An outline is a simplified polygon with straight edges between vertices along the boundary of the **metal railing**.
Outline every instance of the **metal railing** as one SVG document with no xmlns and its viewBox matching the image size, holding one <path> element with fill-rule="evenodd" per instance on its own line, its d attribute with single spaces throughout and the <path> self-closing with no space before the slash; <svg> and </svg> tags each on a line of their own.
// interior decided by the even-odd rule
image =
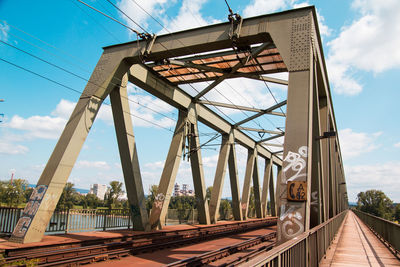
<svg viewBox="0 0 400 267">
<path fill-rule="evenodd" d="M 9 234 L 7 233 L 12 233 L 12 232 L 20 217 L 23 209 L 19 208 L 1 207 L 0 208 L 0 233 Z"/>
<path fill-rule="evenodd" d="M 266 267 L 274 266 L 278 267 L 285 266 L 289 267 L 294 266 L 302 267 L 309 266 L 317 266 L 326 253 L 329 246 L 340 228 L 347 213 L 347 209 L 341 213 L 323 223 L 287 242 L 273 248 L 273 249 L 250 260 L 244 265 L 249 266 L 268 266 Z"/>
<path fill-rule="evenodd" d="M 129 209 L 67 209 L 63 210 L 57 210 L 54 212 L 46 229 L 46 233 L 60 233 L 77 232 L 101 230 L 128 229 L 132 228 L 131 214 Z M 21 208 L 14 208 L 0 207 L 0 234 L 7 235 L 12 233 L 22 213 L 23 209 Z"/>
<path fill-rule="evenodd" d="M 354 209 L 353 208 L 353 212 L 373 231 L 375 235 L 377 235 L 399 258 L 400 254 L 400 225 L 395 223 L 373 215 Z"/>
</svg>

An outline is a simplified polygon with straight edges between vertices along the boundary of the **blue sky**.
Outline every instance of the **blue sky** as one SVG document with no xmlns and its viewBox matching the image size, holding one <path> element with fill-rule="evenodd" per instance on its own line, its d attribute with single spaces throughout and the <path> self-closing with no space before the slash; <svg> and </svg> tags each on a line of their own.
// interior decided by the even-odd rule
<svg viewBox="0 0 400 267">
<path fill-rule="evenodd" d="M 315 5 L 317 9 L 332 92 L 334 106 L 343 156 L 350 201 L 354 201 L 358 192 L 373 189 L 383 190 L 393 201 L 400 202 L 400 134 L 398 103 L 400 94 L 397 81 L 400 63 L 400 2 L 396 0 L 379 1 L 375 0 L 298 1 L 292 0 L 263 0 L 237 1 L 229 0 L 232 10 L 247 17 L 309 5 Z M 1 40 L 88 79 L 102 52 L 102 47 L 132 40 L 137 38 L 125 28 L 97 13 L 75 0 L 49 1 L 23 1 L 1 0 L 0 5 L 0 36 Z M 27 72 L 0 60 L 0 100 L 0 112 L 5 114 L 0 125 L 0 180 L 10 179 L 12 172 L 18 178 L 26 179 L 31 183 L 36 183 L 79 96 L 76 92 Z M 145 191 L 153 184 L 158 182 L 177 116 L 177 111 L 138 88 L 129 86 L 129 95 L 131 99 L 132 114 L 145 119 L 133 118 Z M 150 33 L 174 31 L 227 21 L 228 12 L 224 1 L 198 0 L 169 1 L 163 0 L 111 0 Z M 104 104 L 80 154 L 69 180 L 80 188 L 87 188 L 94 183 L 108 184 L 111 180 L 123 181 L 110 107 Z M 85 80 L 62 71 L 0 42 L 0 58 L 30 70 L 78 91 L 82 91 L 86 84 Z M 234 82 L 224 83 L 217 89 L 238 104 L 245 99 L 249 105 L 274 104 L 262 83 L 240 80 L 239 92 L 228 94 Z M 207 187 L 212 184 L 220 139 L 216 139 L 203 153 Z M 121 14 L 107 0 L 85 0 L 90 4 L 134 28 L 140 30 L 137 26 Z M 185 161 L 181 166 L 176 180 L 180 183 L 191 183 L 189 163 Z M 246 150 L 238 146 L 240 184 L 243 180 Z M 276 99 L 285 99 L 287 91 L 284 87 L 270 85 Z M 200 124 L 201 144 L 214 135 L 213 131 Z M 285 126 L 279 119 L 262 119 L 256 123 Z M 225 101 L 217 92 L 211 92 L 209 97 L 219 101 Z M 229 117 L 238 120 L 243 114 L 225 111 Z M 223 195 L 229 197 L 229 183 L 226 179 Z M 157 23 L 136 5 L 135 1 L 155 18 Z M 262 178 L 264 164 L 261 160 L 259 169 Z"/>
</svg>

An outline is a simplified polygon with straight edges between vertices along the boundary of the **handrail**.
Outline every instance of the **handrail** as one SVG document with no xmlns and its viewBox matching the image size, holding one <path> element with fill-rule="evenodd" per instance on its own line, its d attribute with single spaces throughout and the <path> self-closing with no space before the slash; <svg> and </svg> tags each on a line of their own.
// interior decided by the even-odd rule
<svg viewBox="0 0 400 267">
<path fill-rule="evenodd" d="M 318 266 L 319 262 L 326 253 L 327 249 L 331 243 L 339 229 L 347 213 L 347 209 L 341 213 L 321 224 L 280 245 L 275 247 L 269 251 L 250 260 L 242 266 L 311 266 Z"/>
<path fill-rule="evenodd" d="M 375 235 L 383 241 L 393 252 L 400 259 L 400 225 L 393 222 L 373 215 L 368 213 L 363 212 L 359 210 L 353 209 L 353 212 L 373 231 Z"/>
</svg>

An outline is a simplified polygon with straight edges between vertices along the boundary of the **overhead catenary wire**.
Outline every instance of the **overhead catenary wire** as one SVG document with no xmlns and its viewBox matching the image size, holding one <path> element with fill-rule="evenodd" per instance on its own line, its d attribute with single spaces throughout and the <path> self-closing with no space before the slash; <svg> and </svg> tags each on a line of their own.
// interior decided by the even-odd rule
<svg viewBox="0 0 400 267">
<path fill-rule="evenodd" d="M 57 65 L 41 58 L 31 53 L 17 47 L 4 41 L 0 40 L 0 42 L 13 48 L 34 58 L 45 63 L 63 71 L 67 73 L 85 81 L 94 85 L 98 87 L 103 88 L 105 88 L 77 74 Z M 133 103 L 137 104 L 154 112 L 169 119 L 173 121 L 177 121 L 176 120 L 158 111 L 146 106 L 141 104 L 138 102 L 131 99 L 127 97 L 121 96 L 124 98 Z M 111 82 L 111 84 L 119 87 L 121 85 Z"/>
<path fill-rule="evenodd" d="M 117 22 L 121 25 L 131 30 L 136 33 L 139 37 L 144 37 L 144 35 L 139 33 L 137 31 L 126 25 L 113 18 L 93 7 L 87 4 L 80 0 L 76 0 L 84 4 L 92 9 L 109 18 Z M 221 110 L 217 107 L 216 108 L 229 119 L 233 122 L 235 121 L 233 120 Z M 194 90 L 198 92 L 199 91 L 192 86 L 194 85 L 189 84 Z M 168 48 L 161 44 L 166 50 L 166 51 L 170 52 Z M 129 17 L 129 16 L 125 14 L 125 16 Z M 129 19 L 133 21 L 131 18 Z M 147 31 L 146 34 L 148 34 Z M 172 56 L 174 56 L 173 54 Z"/>
<path fill-rule="evenodd" d="M 137 0 L 130 0 L 134 3 L 143 11 L 155 21 L 172 36 L 173 36 L 173 33 L 168 30 L 162 23 L 153 16 L 140 5 L 135 1 Z M 217 106 L 213 105 L 214 107 L 226 117 L 233 122 L 236 122 L 232 119 L 219 108 Z M 236 106 L 234 103 L 223 94 L 219 92 L 217 88 L 214 88 L 220 95 L 226 99 L 232 104 L 235 106 Z M 189 83 L 187 84 L 193 88 L 198 94 L 200 92 Z M 261 125 L 253 120 L 254 123 L 261 128 L 263 128 Z M 197 54 L 189 49 L 188 49 L 190 53 L 195 54 Z M 178 39 L 178 40 L 185 48 L 185 45 Z M 241 112 L 245 114 L 245 116 L 249 117 L 247 114 L 242 111 Z M 254 136 L 257 137 L 254 134 L 250 132 L 249 134 Z M 228 84 L 236 93 L 237 91 L 230 86 L 230 84 Z M 183 80 L 184 82 L 185 80 L 185 79 L 181 77 Z M 204 95 L 203 97 L 207 100 L 207 99 Z M 229 4 L 227 2 L 227 4 L 229 8 Z M 169 19 L 173 22 L 173 20 Z M 191 70 L 188 71 L 192 72 Z M 208 81 L 207 84 L 209 84 Z"/>
<path fill-rule="evenodd" d="M 139 6 L 140 8 L 154 19 L 162 27 L 168 31 L 161 23 L 152 16 L 144 9 L 134 0 L 132 0 L 135 4 Z M 108 0 L 107 1 L 109 2 L 116 8 L 120 11 L 129 19 L 137 25 L 140 25 L 137 23 L 132 19 L 125 13 L 123 12 L 116 6 Z M 214 107 L 220 112 L 227 118 L 233 122 L 236 122 L 226 114 L 219 108 L 216 106 Z M 108 16 L 100 11 L 86 4 L 87 6 L 92 8 L 94 10 L 110 18 L 112 17 Z M 199 93 L 199 92 L 192 84 L 188 83 L 188 85 L 192 87 L 195 91 Z M 122 23 L 118 23 L 121 24 L 123 26 L 127 27 L 127 28 L 132 30 L 131 28 Z M 167 51 L 169 52 L 169 49 L 162 45 L 166 50 Z M 250 132 L 249 134 L 256 137 L 257 138 L 254 134 Z M 213 88 L 217 90 L 219 94 L 223 95 L 215 88 Z M 233 104 L 233 102 L 228 99 L 227 100 Z M 140 28 L 146 31 L 145 29 L 140 26 Z M 196 54 L 192 51 L 189 50 L 191 49 L 188 49 L 190 52 Z M 81 2 L 85 4 L 85 3 L 80 0 L 77 1 Z M 203 97 L 207 100 L 207 99 L 204 95 Z M 184 44 L 179 40 L 180 43 Z M 262 127 L 258 124 L 258 126 Z M 111 18 L 114 20 L 116 19 Z M 137 31 L 133 31 L 136 32 L 137 34 Z M 169 34 L 173 35 L 172 33 Z M 248 116 L 247 114 L 244 115 Z M 183 80 L 185 80 L 184 77 Z"/>
<path fill-rule="evenodd" d="M 170 36 L 174 35 L 172 33 L 152 16 L 134 0 L 132 0 L 135 4 L 139 6 L 144 12 L 149 15 L 155 20 L 166 30 L 172 35 Z M 76 0 L 83 3 L 89 7 L 105 16 L 110 18 L 116 21 L 117 20 L 113 18 L 83 2 L 80 0 Z M 220 112 L 227 118 L 233 122 L 236 122 L 232 119 L 220 109 L 216 106 L 214 107 Z M 137 23 L 125 13 L 122 13 L 127 17 L 137 25 L 139 24 Z M 192 84 L 188 83 L 188 85 L 194 89 L 195 91 L 199 93 L 199 92 Z M 162 44 L 161 44 L 166 50 L 168 52 L 174 57 L 174 56 L 169 50 L 169 49 Z M 130 27 L 122 23 L 119 23 L 119 24 L 132 30 Z M 140 27 L 141 28 L 144 30 L 145 30 L 146 34 L 149 34 L 144 28 Z M 196 54 L 192 51 L 189 50 L 191 49 L 188 49 L 192 54 Z M 184 46 L 185 46 L 179 39 L 178 41 Z M 120 9 L 113 4 L 113 6 L 120 10 Z M 207 99 L 205 96 L 204 98 L 207 100 Z M 136 32 L 138 31 L 133 31 Z"/>
<path fill-rule="evenodd" d="M 146 29 L 143 28 L 140 24 L 135 21 L 122 10 L 111 1 L 109 0 L 105 0 L 108 2 L 120 12 L 132 22 L 145 32 L 148 33 Z"/>
<path fill-rule="evenodd" d="M 232 9 L 231 9 L 229 4 L 227 0 L 225 0 L 225 2 L 228 8 L 229 13 L 232 15 L 233 15 L 233 13 Z"/>
<path fill-rule="evenodd" d="M 8 64 L 27 72 L 46 80 L 58 85 L 71 91 L 87 97 L 91 97 L 89 95 L 85 95 L 84 93 L 79 90 L 75 89 L 60 82 L 54 80 L 43 75 L 28 69 L 17 64 L 11 62 L 0 57 L 0 61 L 2 61 Z M 122 112 L 126 113 L 131 116 L 140 119 L 156 126 L 164 129 L 171 132 L 175 132 L 171 129 L 166 127 L 149 120 L 141 117 L 132 113 L 127 111 Z M 106 105 L 111 106 L 111 104 L 104 101 L 105 99 L 101 98 L 101 101 Z"/>
<path fill-rule="evenodd" d="M 78 68 L 83 71 L 90 74 L 93 72 L 83 68 L 79 65 L 72 62 L 52 52 L 29 41 L 10 32 L 8 32 L 9 35 L 14 37 L 36 48 L 41 50 L 50 55 L 56 57 L 66 63 Z M 79 60 L 78 58 L 51 44 L 41 39 L 36 36 L 21 29 L 3 20 L 4 23 L 13 28 L 28 36 L 29 36 L 39 41 L 49 47 L 56 50 L 62 54 L 75 59 L 75 58 Z M 86 78 L 82 77 L 78 77 L 79 75 L 73 72 L 69 73 L 77 77 L 86 81 L 90 81 Z M 151 103 L 143 97 L 137 94 L 136 97 L 144 100 L 148 103 Z M 164 107 L 162 107 L 152 102 L 152 105 L 162 108 Z M 115 76 L 112 78 L 120 81 L 122 80 Z M 90 66 L 86 63 L 87 62 L 81 61 L 83 63 L 87 65 L 85 66 Z M 36 57 L 39 59 L 37 56 L 32 55 L 30 56 Z M 132 101 L 136 104 L 138 102 Z M 175 116 L 177 114 L 171 113 Z M 23 49 L 20 49 L 16 48 L 16 49 L 21 50 Z M 21 51 L 22 52 L 26 53 L 27 52 Z M 72 0 L 70 1 L 74 1 L 76 0 Z M 66 72 L 70 72 L 68 71 L 66 70 Z M 175 119 L 172 120 L 176 121 Z M 47 63 L 50 64 L 52 63 Z"/>
<path fill-rule="evenodd" d="M 143 33 L 141 33 L 138 31 L 132 28 L 116 19 L 108 15 L 92 6 L 80 0 L 76 0 L 83 4 L 87 6 L 97 12 L 108 18 L 125 27 L 133 32 L 137 34 L 137 36 L 142 37 L 140 38 L 145 37 Z"/>
<path fill-rule="evenodd" d="M 83 12 L 89 17 L 97 24 L 106 32 L 111 36 L 118 42 L 120 42 L 122 41 L 111 32 L 102 24 L 99 22 L 91 15 L 79 5 L 74 1 L 76 0 L 71 0 L 72 3 Z"/>
</svg>

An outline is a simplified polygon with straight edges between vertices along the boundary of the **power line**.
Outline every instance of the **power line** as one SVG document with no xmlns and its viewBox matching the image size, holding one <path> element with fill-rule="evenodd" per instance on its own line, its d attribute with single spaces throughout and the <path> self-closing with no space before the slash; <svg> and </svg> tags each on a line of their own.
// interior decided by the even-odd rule
<svg viewBox="0 0 400 267">
<path fill-rule="evenodd" d="M 148 33 L 143 27 L 131 18 L 123 11 L 117 6 L 109 0 L 105 0 L 108 2 L 119 11 L 126 17 L 141 29 L 145 32 Z"/>
<path fill-rule="evenodd" d="M 0 42 L 13 48 L 30 56 L 38 60 L 50 65 L 67 73 L 83 80 L 96 86 L 100 88 L 105 88 L 81 76 L 66 69 L 48 61 L 41 58 L 26 51 L 8 43 L 1 40 L 0 41 Z M 122 97 L 125 98 L 129 101 L 135 103 L 148 109 L 171 120 L 175 121 L 177 121 L 173 119 L 164 114 L 144 105 L 143 105 L 138 102 L 126 97 Z M 120 87 L 121 85 L 110 82 L 113 85 Z"/>
<path fill-rule="evenodd" d="M 16 64 L 6 60 L 2 58 L 0 58 L 0 60 L 15 67 L 20 69 L 51 82 L 56 84 L 69 90 L 84 96 L 90 97 L 92 96 L 86 95 L 80 91 L 71 87 L 56 81 L 52 79 L 33 71 Z M 126 111 L 122 111 L 125 113 L 129 114 L 129 115 L 140 119 L 156 126 L 164 129 L 171 132 L 175 132 L 169 128 L 163 126 L 154 122 L 136 115 L 132 114 L 133 113 Z M 111 106 L 111 104 L 106 102 L 101 97 L 101 99 L 105 105 Z"/>
<path fill-rule="evenodd" d="M 121 42 L 119 38 L 118 38 L 112 33 L 104 26 L 99 22 L 85 10 L 78 5 L 75 1 L 76 0 L 71 0 L 72 3 L 83 12 L 89 17 L 96 23 L 106 32 L 114 38 L 117 42 Z"/>
<path fill-rule="evenodd" d="M 136 5 L 140 7 L 143 11 L 151 17 L 163 28 L 169 32 L 172 37 L 174 35 L 161 23 L 156 19 L 148 12 L 143 8 L 134 0 L 132 0 Z M 215 108 L 223 114 L 230 120 L 233 122 L 236 122 L 233 120 L 220 109 L 216 106 L 214 106 Z M 134 20 L 127 15 L 128 14 L 123 13 L 123 14 L 136 24 L 139 25 Z M 189 86 L 197 92 L 199 93 L 199 92 L 192 84 L 188 83 Z M 173 57 L 175 56 L 169 51 L 169 49 L 162 44 L 160 45 L 164 47 Z M 195 53 L 189 49 L 188 50 L 189 52 L 193 54 L 197 54 Z M 185 47 L 185 46 L 179 39 L 178 41 Z M 113 4 L 113 6 L 120 10 L 120 9 Z M 204 98 L 207 100 L 207 99 L 205 96 Z M 193 71 L 188 70 L 191 72 Z M 185 81 L 184 77 L 183 80 Z M 79 0 L 78 0 L 78 1 L 82 2 Z M 121 24 L 123 25 L 122 22 Z M 142 26 L 141 28 L 143 29 Z"/>
<path fill-rule="evenodd" d="M 79 68 L 79 69 L 90 74 L 93 73 L 83 68 L 79 65 L 75 64 L 44 48 L 34 44 L 14 34 L 10 33 L 8 34 L 26 43 L 47 53 L 48 54 L 56 57 L 67 63 Z M 86 78 L 85 78 L 77 74 L 67 70 L 64 68 L 58 66 L 41 58 L 14 46 L 8 43 L 2 42 L 5 44 L 10 46 L 39 60 L 51 65 L 64 71 L 85 81 L 93 83 Z M 27 35 L 54 49 L 55 49 L 65 55 L 75 58 L 74 56 L 66 52 L 47 42 L 42 40 L 36 36 L 20 29 L 4 21 L 6 23 L 10 26 Z M 139 95 L 135 96 L 142 99 L 145 99 Z M 118 77 L 112 77 L 115 79 L 121 81 Z M 151 103 L 155 106 L 162 108 L 161 106 Z M 81 8 L 73 2 L 77 7 Z M 149 100 L 145 102 L 150 103 Z M 154 111 L 158 114 L 160 112 Z M 177 114 L 171 113 L 175 116 Z M 133 101 L 134 103 L 141 104 Z M 85 62 L 81 61 L 84 63 L 88 66 Z M 164 113 L 163 116 L 167 116 Z M 170 118 L 175 121 L 177 120 Z M 111 83 L 115 85 L 115 83 Z M 98 86 L 97 84 L 94 85 Z"/>
<path fill-rule="evenodd" d="M 225 2 L 228 8 L 229 13 L 232 15 L 233 15 L 233 12 L 229 5 L 227 0 L 225 0 Z"/>
<path fill-rule="evenodd" d="M 112 20 L 125 27 L 133 32 L 137 34 L 137 36 L 141 37 L 142 38 L 146 36 L 142 33 L 141 33 L 125 24 L 110 16 L 95 8 L 84 2 L 80 0 L 76 0 L 83 4 L 87 6 L 95 11 Z"/>
</svg>

